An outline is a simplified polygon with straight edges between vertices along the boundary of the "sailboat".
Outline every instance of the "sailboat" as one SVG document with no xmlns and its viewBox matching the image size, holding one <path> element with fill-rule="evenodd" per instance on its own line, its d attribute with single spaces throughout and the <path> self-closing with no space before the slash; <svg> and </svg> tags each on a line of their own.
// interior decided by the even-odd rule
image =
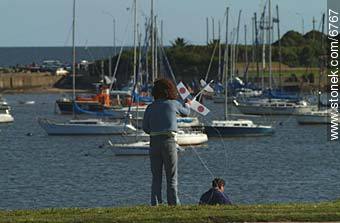
<svg viewBox="0 0 340 223">
<path fill-rule="evenodd" d="M 124 135 L 125 138 L 134 138 L 133 142 L 129 143 L 113 143 L 109 141 L 110 146 L 112 147 L 115 155 L 148 155 L 150 148 L 149 135 L 142 132 L 137 132 L 134 134 Z M 180 130 L 176 136 L 177 150 L 179 152 L 184 150 L 179 146 L 184 145 L 196 145 L 204 143 L 208 140 L 207 135 L 201 132 L 188 131 Z M 179 126 L 183 127 L 187 127 L 198 126 L 200 121 L 195 117 L 178 117 L 177 122 Z M 133 119 L 136 123 L 136 126 L 138 126 L 138 121 L 140 124 L 142 120 L 139 117 L 138 107 L 136 111 L 137 117 Z M 139 78 L 135 69 L 134 69 L 135 84 L 133 88 L 136 88 Z M 136 45 L 135 43 L 134 63 L 134 67 L 136 68 Z M 134 18 L 136 19 L 136 0 L 134 0 L 134 11 L 135 15 Z M 139 104 L 139 97 L 136 97 L 137 105 Z M 135 28 L 136 26 L 136 20 L 135 21 Z M 153 68 L 153 74 L 154 72 L 154 66 Z"/>
<path fill-rule="evenodd" d="M 114 154 L 117 155 L 148 155 L 150 146 L 149 141 L 145 141 L 140 139 L 139 136 L 141 133 L 136 131 L 135 134 L 130 134 L 130 136 L 134 136 L 135 138 L 134 142 L 130 143 L 118 143 L 114 144 L 109 139 L 109 144 L 113 150 Z M 133 72 L 134 86 L 131 92 L 135 92 L 136 89 L 138 84 L 139 78 L 138 80 L 139 75 L 137 75 L 137 48 L 136 44 L 137 36 L 137 1 L 135 0 L 133 1 L 134 17 L 134 49 L 133 68 Z M 135 111 L 138 114 L 136 115 L 137 125 L 135 126 L 138 126 L 139 114 L 138 115 L 139 111 L 138 103 L 139 105 L 138 97 L 136 97 L 137 101 L 137 107 Z M 127 111 L 129 116 L 131 112 L 131 106 L 130 106 Z M 135 97 L 134 93 L 131 97 Z M 139 61 L 140 63 L 140 59 L 139 57 Z"/>
<path fill-rule="evenodd" d="M 225 98 L 224 105 L 225 105 L 224 109 L 225 113 L 225 120 L 214 120 L 210 123 L 204 126 L 204 132 L 210 137 L 223 137 L 246 136 L 255 136 L 270 135 L 274 133 L 273 127 L 262 125 L 254 124 L 253 121 L 249 120 L 240 119 L 234 120 L 229 119 L 228 114 L 228 95 L 224 94 Z M 227 69 L 224 73 L 225 77 L 224 79 L 225 87 L 225 91 L 226 93 L 228 88 L 227 61 L 227 57 L 225 57 L 224 64 L 224 69 Z M 229 7 L 227 8 L 226 19 L 227 26 L 228 28 Z M 225 53 L 229 54 L 228 46 L 228 42 L 226 37 L 226 48 Z"/>
<path fill-rule="evenodd" d="M 261 99 L 241 101 L 233 100 L 234 104 L 240 112 L 244 114 L 259 115 L 296 115 L 305 113 L 310 112 L 312 108 L 306 101 L 302 100 L 298 101 L 292 100 L 280 99 L 265 98 Z"/>
<path fill-rule="evenodd" d="M 40 118 L 38 121 L 39 125 L 46 131 L 48 135 L 85 135 L 108 134 L 124 134 L 136 131 L 136 129 L 131 125 L 125 123 L 117 122 L 107 122 L 100 119 L 84 119 L 82 120 L 74 119 L 64 123 L 61 123 L 46 119 Z M 73 114 L 75 117 L 75 111 L 77 107 L 76 103 L 75 84 L 75 68 L 76 70 L 75 54 L 75 0 L 73 2 L 73 30 L 72 34 L 73 56 Z"/>
<path fill-rule="evenodd" d="M 254 98 L 240 97 L 233 101 L 235 105 L 240 112 L 244 114 L 257 115 L 292 115 L 301 114 L 312 111 L 313 107 L 309 105 L 306 101 L 299 98 L 293 98 L 287 95 L 283 97 L 283 95 L 274 95 L 272 85 L 273 87 L 272 68 L 272 33 L 273 29 L 272 20 L 273 22 L 271 11 L 271 0 L 268 0 L 264 7 L 261 17 L 262 36 L 263 40 L 262 57 L 263 62 L 262 69 L 262 81 L 261 79 L 262 90 L 264 90 L 264 77 L 266 62 L 266 42 L 265 40 L 266 32 L 268 32 L 268 42 L 267 42 L 269 49 L 268 61 L 269 65 L 269 84 L 268 93 L 259 98 Z M 266 19 L 266 11 L 268 7 L 268 25 Z"/>
<path fill-rule="evenodd" d="M 340 123 L 340 119 L 338 116 L 334 117 L 332 117 L 332 109 L 326 109 L 322 110 L 320 109 L 321 105 L 321 96 L 322 92 L 320 91 L 321 89 L 321 78 L 323 73 L 324 75 L 325 68 L 324 70 L 325 63 L 324 59 L 322 59 L 320 64 L 319 79 L 317 101 L 317 108 L 318 109 L 307 112 L 302 113 L 297 116 L 296 117 L 297 122 L 300 124 L 325 124 Z M 323 14 L 322 21 L 322 33 L 324 32 L 325 14 Z M 323 38 L 321 41 L 322 45 L 321 46 L 323 52 L 324 48 L 323 50 L 324 43 L 323 45 L 324 41 Z M 335 118 L 338 117 L 338 119 Z"/>
<path fill-rule="evenodd" d="M 340 119 L 338 117 L 337 121 L 336 119 L 333 121 L 332 119 L 332 115 L 331 110 L 318 110 L 316 111 L 312 111 L 305 113 L 301 115 L 296 116 L 296 119 L 298 123 L 303 125 L 304 124 L 308 125 L 317 124 L 332 124 L 332 121 L 334 122 L 340 123 Z"/>
</svg>

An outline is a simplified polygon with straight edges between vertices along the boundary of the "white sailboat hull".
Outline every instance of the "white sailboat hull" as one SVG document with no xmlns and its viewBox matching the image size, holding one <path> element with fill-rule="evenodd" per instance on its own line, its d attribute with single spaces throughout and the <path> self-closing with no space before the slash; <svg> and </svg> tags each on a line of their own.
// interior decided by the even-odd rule
<svg viewBox="0 0 340 223">
<path fill-rule="evenodd" d="M 296 116 L 296 119 L 299 124 L 331 124 L 332 122 L 332 120 L 331 115 L 332 117 L 331 111 L 315 111 L 303 114 Z M 340 123 L 340 119 L 338 116 L 338 120 L 334 119 L 333 122 L 338 123 Z"/>
<path fill-rule="evenodd" d="M 14 118 L 9 114 L 0 114 L 0 123 L 9 123 L 14 121 Z"/>
<path fill-rule="evenodd" d="M 126 125 L 122 123 L 108 123 L 106 122 L 98 124 L 92 124 L 70 123 L 57 123 L 44 119 L 39 119 L 39 123 L 42 128 L 46 131 L 48 135 L 105 135 L 118 134 L 131 133 L 137 130 L 131 125 Z"/>
<path fill-rule="evenodd" d="M 240 112 L 244 114 L 259 115 L 291 115 L 305 113 L 310 111 L 310 108 L 308 107 L 273 107 L 261 106 L 243 105 L 238 105 L 237 107 Z"/>
</svg>

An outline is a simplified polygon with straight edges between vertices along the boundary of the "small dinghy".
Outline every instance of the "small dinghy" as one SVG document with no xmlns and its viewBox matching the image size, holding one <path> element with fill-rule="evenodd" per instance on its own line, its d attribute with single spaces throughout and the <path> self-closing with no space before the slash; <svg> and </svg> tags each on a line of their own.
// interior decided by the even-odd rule
<svg viewBox="0 0 340 223">
<path fill-rule="evenodd" d="M 4 110 L 0 110 L 0 123 L 9 123 L 14 121 L 14 119 L 11 114 L 10 114 L 8 109 Z"/>
<path fill-rule="evenodd" d="M 181 130 L 177 133 L 176 137 L 176 141 L 180 146 L 199 145 L 207 142 L 208 140 L 208 135 L 199 131 L 193 131 L 185 132 Z"/>
<path fill-rule="evenodd" d="M 24 105 L 34 105 L 35 103 L 35 101 L 20 101 L 17 103 Z"/>
</svg>

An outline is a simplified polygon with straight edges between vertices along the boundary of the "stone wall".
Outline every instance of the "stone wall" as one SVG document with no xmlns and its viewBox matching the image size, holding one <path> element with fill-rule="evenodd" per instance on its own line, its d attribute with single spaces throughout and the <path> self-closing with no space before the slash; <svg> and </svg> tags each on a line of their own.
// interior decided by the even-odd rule
<svg viewBox="0 0 340 223">
<path fill-rule="evenodd" d="M 58 76 L 52 75 L 48 73 L 8 73 L 4 74 L 0 74 L 0 90 L 19 89 L 37 88 L 42 87 L 51 87 L 62 78 L 62 76 Z"/>
</svg>

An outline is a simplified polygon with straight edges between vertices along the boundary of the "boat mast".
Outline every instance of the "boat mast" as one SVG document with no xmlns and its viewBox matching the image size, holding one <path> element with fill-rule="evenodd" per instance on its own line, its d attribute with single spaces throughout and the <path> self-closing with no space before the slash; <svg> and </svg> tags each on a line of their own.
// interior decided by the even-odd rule
<svg viewBox="0 0 340 223">
<path fill-rule="evenodd" d="M 228 36 L 228 21 L 229 11 L 229 7 L 227 7 L 226 10 L 226 15 L 225 13 L 226 19 L 226 24 L 225 41 L 224 57 L 223 66 L 222 81 L 223 83 L 228 80 L 226 80 L 226 76 L 228 72 L 229 68 L 228 66 L 230 65 L 228 64 L 229 58 L 229 53 Z"/>
<path fill-rule="evenodd" d="M 248 52 L 247 41 L 247 26 L 245 23 L 244 28 L 244 36 L 245 40 L 244 38 L 245 42 L 245 65 L 244 69 L 245 67 L 244 71 L 246 82 L 247 84 L 248 82 L 248 54 L 247 50 Z"/>
<path fill-rule="evenodd" d="M 147 18 L 146 17 L 145 26 L 145 36 L 146 40 L 145 42 L 146 46 L 145 53 L 146 57 L 145 62 L 145 74 L 146 72 L 145 82 L 146 86 L 148 86 L 149 78 L 149 62 L 148 58 L 149 48 L 148 42 L 149 44 L 149 22 Z"/>
<path fill-rule="evenodd" d="M 206 18 L 206 45 L 210 44 L 209 43 L 209 20 L 207 16 Z"/>
<path fill-rule="evenodd" d="M 158 36 L 158 31 L 157 20 L 157 16 L 154 16 L 154 61 L 155 59 L 154 64 L 155 68 L 154 68 L 155 76 L 156 80 L 158 77 L 158 43 L 159 45 Z"/>
<path fill-rule="evenodd" d="M 236 63 L 238 59 L 238 54 L 239 48 L 238 44 L 239 42 L 239 38 L 240 22 L 242 10 L 239 11 L 238 20 L 237 28 L 236 39 L 236 45 L 235 60 L 234 60 L 236 71 L 237 69 Z"/>
<path fill-rule="evenodd" d="M 221 79 L 221 62 L 222 64 L 221 57 L 221 23 L 219 19 L 218 24 L 218 81 L 221 81 L 222 77 Z"/>
<path fill-rule="evenodd" d="M 76 99 L 75 90 L 75 81 L 76 63 L 76 59 L 75 42 L 75 10 L 76 0 L 74 0 L 73 3 L 73 15 L 72 32 L 72 63 L 73 87 L 73 98 L 74 104 Z"/>
<path fill-rule="evenodd" d="M 255 47 L 256 63 L 256 68 L 257 76 L 256 74 L 257 79 L 257 83 L 259 79 L 259 53 L 258 55 L 259 50 L 259 46 L 258 33 L 257 18 L 257 14 L 255 11 L 254 15 L 254 19 L 255 33 Z"/>
<path fill-rule="evenodd" d="M 137 84 L 136 72 L 137 60 L 137 47 L 136 43 L 137 39 L 137 2 L 138 1 L 134 0 L 134 52 L 133 69 L 133 73 L 134 79 L 133 77 L 134 83 L 135 84 Z"/>
<path fill-rule="evenodd" d="M 320 63 L 320 68 L 318 80 L 318 93 L 317 91 L 318 97 L 317 96 L 318 103 L 318 110 L 320 110 L 321 100 L 321 78 L 323 74 L 325 65 L 324 54 L 324 40 L 325 18 L 325 13 L 323 13 L 322 18 L 322 26 L 321 43 L 321 51 L 322 53 Z"/>
<path fill-rule="evenodd" d="M 260 25 L 261 31 L 262 29 L 262 75 L 261 79 L 262 91 L 264 88 L 264 74 L 266 66 L 265 53 L 266 50 L 265 45 L 265 30 L 266 32 L 265 23 L 265 16 L 266 6 L 265 4 L 264 9 L 261 18 Z"/>
<path fill-rule="evenodd" d="M 225 48 L 224 66 L 224 75 L 225 93 L 225 112 L 225 120 L 227 120 L 228 114 L 228 78 L 228 55 L 229 51 L 228 42 L 228 29 L 229 11 L 229 7 L 227 7 L 226 12 L 226 31 Z"/>
<path fill-rule="evenodd" d="M 155 80 L 155 58 L 154 60 L 155 55 L 155 51 L 154 44 L 155 40 L 154 35 L 154 0 L 151 0 L 151 13 L 150 17 L 151 23 L 151 56 L 152 76 L 152 82 L 156 81 Z"/>
<path fill-rule="evenodd" d="M 75 83 L 76 79 L 75 75 L 76 71 L 76 56 L 75 39 L 75 12 L 76 0 L 74 0 L 73 3 L 73 14 L 72 31 L 72 76 L 73 100 L 73 110 L 72 108 L 73 114 L 73 118 L 76 118 L 76 114 L 75 109 L 76 98 L 75 87 L 76 87 Z"/>
<path fill-rule="evenodd" d="M 268 5 L 269 3 L 268 10 L 269 17 L 268 26 L 268 35 L 269 53 L 269 84 L 269 88 L 271 91 L 272 87 L 272 45 L 271 41 L 272 42 L 271 38 L 272 34 L 272 24 L 271 7 L 271 0 L 269 0 Z"/>
<path fill-rule="evenodd" d="M 282 80 L 281 67 L 282 59 L 281 44 L 280 27 L 279 9 L 278 5 L 276 5 L 276 6 L 277 18 L 276 22 L 277 22 L 278 37 L 279 51 L 279 84 L 281 91 L 282 89 Z"/>
<path fill-rule="evenodd" d="M 254 24 L 255 20 L 255 17 L 252 17 L 252 42 L 251 46 L 252 56 L 252 69 L 254 69 L 255 61 L 255 28 Z M 254 74 L 252 80 L 254 83 Z"/>
</svg>

